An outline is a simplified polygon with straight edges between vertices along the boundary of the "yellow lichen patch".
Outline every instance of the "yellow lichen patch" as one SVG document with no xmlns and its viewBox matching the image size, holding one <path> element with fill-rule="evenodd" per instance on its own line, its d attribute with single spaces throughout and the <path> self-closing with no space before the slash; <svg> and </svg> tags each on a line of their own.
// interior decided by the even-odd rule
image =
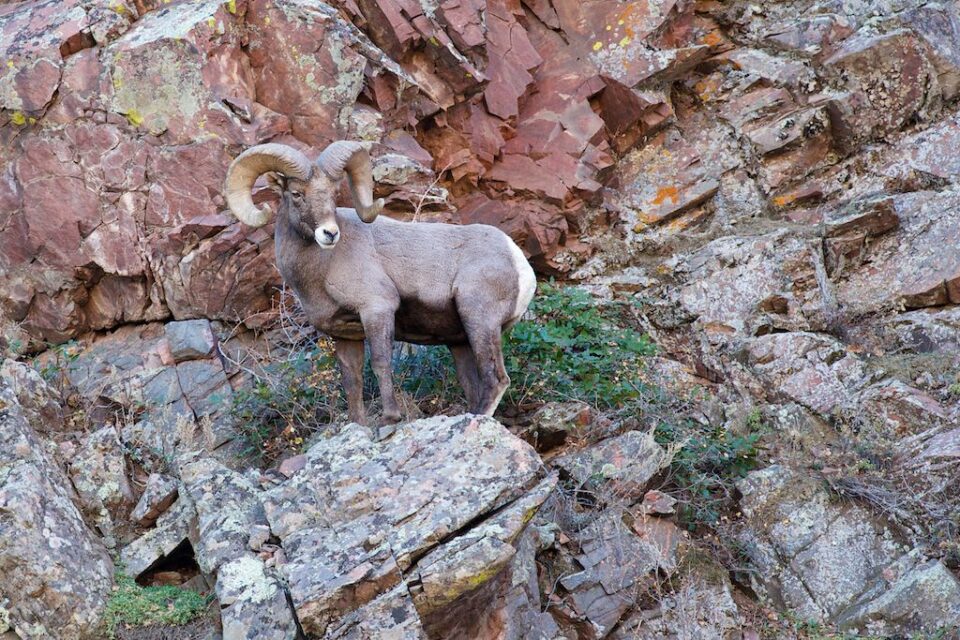
<svg viewBox="0 0 960 640">
<path fill-rule="evenodd" d="M 626 36 L 620 40 L 618 44 L 622 47 L 626 47 L 630 42 L 631 40 L 629 36 Z"/>
<path fill-rule="evenodd" d="M 783 207 L 791 203 L 797 199 L 796 194 L 785 194 L 773 198 L 773 202 L 775 206 L 779 207 Z"/>
<path fill-rule="evenodd" d="M 226 7 L 229 13 L 234 14 L 236 14 L 236 0 L 228 0 L 226 3 Z"/>
<path fill-rule="evenodd" d="M 610 25 L 606 25 L 605 30 L 609 31 L 612 30 L 612 26 Z"/>
<path fill-rule="evenodd" d="M 207 22 L 208 26 L 212 29 L 215 28 L 216 24 L 216 19 L 212 16 L 211 16 L 207 18 Z"/>
<path fill-rule="evenodd" d="M 659 217 L 653 214 L 647 213 L 642 211 L 638 213 L 638 218 L 641 224 L 648 226 L 655 224 L 659 219 Z"/>
<path fill-rule="evenodd" d="M 601 41 L 596 41 L 593 46 L 593 51 L 598 51 L 602 48 L 603 44 Z"/>
<path fill-rule="evenodd" d="M 118 2 L 110 7 L 115 12 L 121 15 L 125 13 L 127 9 L 123 4 Z"/>
<path fill-rule="evenodd" d="M 26 118 L 24 114 L 19 111 L 15 111 L 11 116 L 11 121 L 14 125 L 21 126 L 26 125 Z"/>
<path fill-rule="evenodd" d="M 13 69 L 15 66 L 14 62 L 12 60 L 8 60 L 7 63 L 6 62 L 8 68 Z"/>
<path fill-rule="evenodd" d="M 674 205 L 679 201 L 679 192 L 676 186 L 669 186 L 659 188 L 655 197 L 652 201 L 652 204 L 658 206 L 663 204 L 669 198 Z"/>
<path fill-rule="evenodd" d="M 36 124 L 37 120 L 36 118 L 31 116 L 28 119 L 29 124 L 32 125 Z"/>
<path fill-rule="evenodd" d="M 136 127 L 140 126 L 143 122 L 143 117 L 136 109 L 130 109 L 125 115 L 128 121 L 132 125 Z"/>
</svg>

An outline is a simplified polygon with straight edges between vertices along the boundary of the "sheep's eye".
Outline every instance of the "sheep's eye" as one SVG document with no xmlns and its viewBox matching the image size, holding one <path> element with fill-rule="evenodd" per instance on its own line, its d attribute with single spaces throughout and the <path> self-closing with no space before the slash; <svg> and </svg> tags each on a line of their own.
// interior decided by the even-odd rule
<svg viewBox="0 0 960 640">
<path fill-rule="evenodd" d="M 293 199 L 297 201 L 301 201 L 303 198 L 304 193 L 297 191 L 291 191 L 290 193 Z"/>
</svg>

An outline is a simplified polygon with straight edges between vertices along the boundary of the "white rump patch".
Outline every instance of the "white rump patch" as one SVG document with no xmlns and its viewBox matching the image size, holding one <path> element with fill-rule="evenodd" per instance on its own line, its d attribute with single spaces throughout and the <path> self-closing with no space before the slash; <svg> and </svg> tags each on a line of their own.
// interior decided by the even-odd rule
<svg viewBox="0 0 960 640">
<path fill-rule="evenodd" d="M 533 270 L 519 247 L 509 237 L 505 239 L 508 243 L 511 251 L 511 257 L 516 271 L 518 275 L 518 292 L 515 309 L 512 320 L 519 319 L 525 312 L 531 301 L 534 295 L 536 287 L 536 278 Z"/>
</svg>

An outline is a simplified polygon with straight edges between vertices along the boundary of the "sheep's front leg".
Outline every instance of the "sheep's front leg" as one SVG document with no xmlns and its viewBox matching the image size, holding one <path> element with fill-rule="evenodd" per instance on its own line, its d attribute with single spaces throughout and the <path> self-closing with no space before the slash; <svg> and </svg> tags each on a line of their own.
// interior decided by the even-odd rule
<svg viewBox="0 0 960 640">
<path fill-rule="evenodd" d="M 341 374 L 342 382 L 348 404 L 348 416 L 350 421 L 365 425 L 366 419 L 363 401 L 363 376 L 364 354 L 364 341 L 359 341 L 336 339 L 335 344 L 335 351 Z"/>
<path fill-rule="evenodd" d="M 392 377 L 392 358 L 394 331 L 394 323 L 395 309 L 378 309 L 365 312 L 361 312 L 361 319 L 368 342 L 370 346 L 372 368 L 378 380 L 383 408 L 383 423 L 388 424 L 398 422 L 401 418 L 401 412 L 394 393 Z"/>
</svg>

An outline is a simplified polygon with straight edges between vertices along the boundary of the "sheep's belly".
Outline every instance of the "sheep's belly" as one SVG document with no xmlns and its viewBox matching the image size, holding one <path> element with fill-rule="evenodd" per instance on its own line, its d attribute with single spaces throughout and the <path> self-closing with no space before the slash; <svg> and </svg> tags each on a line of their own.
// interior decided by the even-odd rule
<svg viewBox="0 0 960 640">
<path fill-rule="evenodd" d="M 452 309 L 436 310 L 416 304 L 403 303 L 395 316 L 394 335 L 396 340 L 413 343 L 430 345 L 439 344 L 462 344 L 467 342 L 467 337 L 457 312 Z M 318 328 L 332 337 L 347 340 L 365 340 L 365 334 L 359 315 L 351 313 L 340 313 L 324 322 L 318 324 Z"/>
<path fill-rule="evenodd" d="M 434 309 L 412 302 L 403 302 L 395 317 L 395 339 L 420 344 L 452 344 L 465 343 L 467 338 L 458 313 L 452 305 L 446 309 Z"/>
</svg>

